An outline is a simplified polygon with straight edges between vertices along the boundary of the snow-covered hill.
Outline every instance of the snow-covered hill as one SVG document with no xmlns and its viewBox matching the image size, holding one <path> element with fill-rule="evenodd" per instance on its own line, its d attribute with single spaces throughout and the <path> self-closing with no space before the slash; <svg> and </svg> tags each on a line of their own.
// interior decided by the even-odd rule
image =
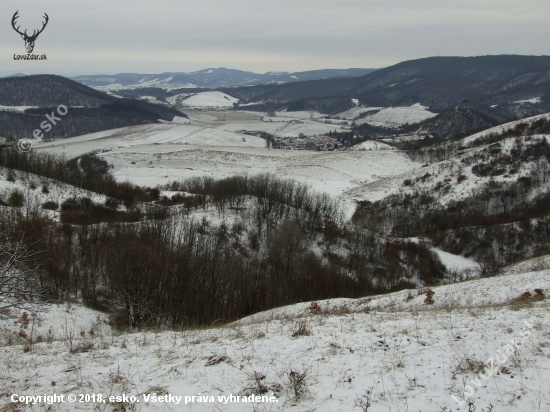
<svg viewBox="0 0 550 412">
<path fill-rule="evenodd" d="M 427 108 L 419 104 L 416 104 L 410 107 L 393 107 L 385 108 L 376 113 L 364 117 L 356 121 L 357 124 L 364 124 L 366 123 L 374 126 L 397 127 L 407 124 L 417 123 L 436 116 L 436 114 L 427 110 Z"/>
<path fill-rule="evenodd" d="M 229 108 L 233 107 L 233 104 L 238 102 L 239 100 L 227 94 L 220 92 L 213 91 L 211 92 L 205 92 L 196 94 L 182 101 L 181 104 L 183 107 L 198 108 Z"/>
<path fill-rule="evenodd" d="M 533 123 L 540 119 L 549 119 L 550 114 L 545 114 L 526 119 L 512 122 L 480 132 L 455 142 L 458 147 L 463 147 L 460 154 L 442 162 L 435 162 L 431 165 L 387 179 L 367 184 L 350 190 L 347 194 L 355 199 L 378 200 L 397 192 L 412 193 L 416 192 L 439 193 L 437 201 L 442 204 L 467 198 L 480 191 L 488 185 L 498 183 L 502 185 L 512 183 L 523 177 L 530 177 L 541 167 L 536 159 L 523 160 L 520 165 L 509 173 L 504 173 L 497 175 L 475 173 L 475 167 L 496 162 L 498 157 L 508 157 L 513 160 L 518 156 L 515 151 L 517 143 L 516 137 L 509 137 L 490 147 L 488 143 L 477 145 L 480 140 L 492 134 L 498 134 L 512 129 L 521 123 Z M 550 135 L 540 136 L 522 136 L 521 145 L 527 147 L 536 144 L 537 139 L 545 139 L 550 142 Z M 547 181 L 540 187 L 538 192 L 543 191 L 550 186 Z M 404 181 L 410 181 L 412 185 L 404 187 Z"/>
<path fill-rule="evenodd" d="M 71 394 L 101 394 L 107 402 L 94 405 L 99 410 L 177 411 L 272 411 L 295 410 L 338 411 L 450 411 L 469 410 L 515 412 L 550 410 L 550 336 L 545 326 L 550 320 L 546 296 L 550 291 L 550 270 L 466 282 L 424 290 L 412 290 L 366 299 L 341 299 L 295 305 L 262 313 L 222 327 L 168 332 L 146 331 L 123 334 L 110 331 L 92 312 L 79 315 L 90 324 L 74 321 L 75 307 L 57 307 L 36 319 L 32 349 L 22 343 L 22 336 L 29 336 L 31 325 L 13 324 L 7 329 L 20 331 L 18 339 L 0 349 L 0 386 L 2 410 L 17 410 L 8 395 Z M 92 403 L 69 403 L 65 397 L 65 403 L 52 405 L 49 410 L 88 410 L 94 407 Z M 49 339 L 47 325 L 61 325 L 61 336 Z M 136 396 L 136 402 L 109 402 L 109 396 Z M 155 401 L 149 394 L 172 395 L 170 403 Z M 38 402 L 28 410 L 42 410 L 48 405 Z M 248 402 L 250 395 L 266 396 L 255 400 Z M 429 293 L 434 304 L 426 303 Z"/>
<path fill-rule="evenodd" d="M 62 204 L 66 199 L 73 197 L 89 197 L 93 203 L 104 204 L 107 198 L 105 196 L 51 179 L 46 178 L 30 173 L 22 172 L 15 170 L 9 172 L 5 169 L 0 169 L 0 208 L 9 207 L 3 204 L 9 204 L 10 199 L 14 193 L 19 193 L 22 198 L 22 208 L 28 213 L 38 209 L 52 219 L 59 220 L 58 206 Z M 53 206 L 47 209 L 43 209 L 43 205 L 48 203 Z M 57 205 L 54 209 L 53 205 Z"/>
</svg>

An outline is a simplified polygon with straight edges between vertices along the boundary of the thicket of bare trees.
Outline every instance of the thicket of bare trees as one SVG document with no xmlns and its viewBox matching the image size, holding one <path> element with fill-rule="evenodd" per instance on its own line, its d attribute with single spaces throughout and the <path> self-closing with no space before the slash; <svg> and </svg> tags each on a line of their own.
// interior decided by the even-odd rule
<svg viewBox="0 0 550 412">
<path fill-rule="evenodd" d="M 16 234 L 39 259 L 44 291 L 50 299 L 79 298 L 95 308 L 115 310 L 122 324 L 133 326 L 179 327 L 232 320 L 263 310 L 292 303 L 338 297 L 355 297 L 412 287 L 418 278 L 431 285 L 444 275 L 445 270 L 438 258 L 423 245 L 396 240 L 388 242 L 364 230 L 345 227 L 341 223 L 337 204 L 324 196 L 316 195 L 303 186 L 266 175 L 212 182 L 208 189 L 200 181 L 192 190 L 203 191 L 203 207 L 223 214 L 224 208 L 241 206 L 232 212 L 243 213 L 243 218 L 230 224 L 212 225 L 205 220 L 197 221 L 187 217 L 184 208 L 149 204 L 141 206 L 145 211 L 140 222 L 78 225 L 58 224 L 37 213 L 24 214 L 20 208 L 2 208 L 0 212 L 0 232 Z"/>
<path fill-rule="evenodd" d="M 8 233 L 4 233 L 0 241 L 0 318 L 6 316 L 13 310 L 23 309 L 34 310 L 43 301 L 44 297 L 42 290 L 42 273 L 38 267 L 37 256 L 38 252 L 34 251 L 26 245 L 24 241 L 9 236 Z"/>
<path fill-rule="evenodd" d="M 290 222 L 278 229 L 269 240 L 265 254 L 244 255 L 216 228 L 197 222 L 177 223 L 171 220 L 150 220 L 136 224 L 87 225 L 83 226 L 58 225 L 37 215 L 26 217 L 16 209 L 1 211 L 0 231 L 26 236 L 27 246 L 40 258 L 40 268 L 45 274 L 43 285 L 50 298 L 56 299 L 81 298 L 94 307 L 116 307 L 132 326 L 179 326 L 210 323 L 216 320 L 229 320 L 261 310 L 306 299 L 317 299 L 361 293 L 361 285 L 338 270 L 333 270 L 310 253 L 302 253 L 300 231 L 287 232 Z M 292 248 L 282 246 L 291 241 Z"/>
<path fill-rule="evenodd" d="M 198 177 L 179 182 L 174 182 L 166 187 L 171 190 L 182 190 L 198 195 L 201 200 L 196 202 L 194 206 L 207 210 L 214 207 L 221 215 L 227 209 L 240 210 L 246 207 L 251 208 L 254 212 L 251 217 L 259 235 L 264 230 L 270 231 L 278 222 L 288 220 L 298 221 L 301 226 L 309 233 L 321 230 L 325 220 L 342 223 L 343 215 L 338 201 L 323 193 L 314 193 L 305 185 L 292 180 L 281 180 L 270 174 L 252 176 L 236 176 L 218 180 L 207 177 Z"/>
<path fill-rule="evenodd" d="M 62 156 L 39 152 L 32 150 L 26 154 L 14 148 L 0 149 L 0 167 L 19 170 L 25 172 L 31 173 L 72 185 L 76 187 L 106 195 L 129 207 L 139 202 L 158 199 L 159 189 L 142 188 L 127 182 L 117 182 L 110 172 L 108 163 L 91 153 L 69 160 Z"/>
<path fill-rule="evenodd" d="M 159 189 L 142 188 L 114 181 L 105 162 L 90 154 L 71 160 L 44 154 L 5 151 L 0 157 L 0 165 L 20 170 L 17 179 L 30 172 L 112 196 L 106 205 L 97 205 L 87 198 L 68 198 L 61 205 L 61 224 L 48 219 L 38 206 L 30 213 L 25 213 L 26 201 L 0 208 L 0 232 L 13 234 L 39 260 L 41 286 L 47 297 L 58 300 L 77 298 L 96 308 L 107 309 L 118 313 L 121 323 L 134 327 L 147 326 L 179 327 L 231 320 L 274 307 L 298 302 L 339 297 L 356 297 L 411 287 L 420 280 L 431 285 L 443 277 L 445 269 L 435 254 L 424 245 L 395 239 L 387 241 L 364 229 L 345 226 L 338 202 L 327 195 L 311 191 L 306 185 L 268 175 L 240 176 L 223 179 L 196 178 L 170 184 L 167 189 L 189 193 L 159 199 Z M 202 209 L 222 218 L 222 224 L 216 225 L 192 218 L 191 209 Z M 132 210 L 123 216 L 115 209 L 118 202 L 124 202 Z"/>
</svg>

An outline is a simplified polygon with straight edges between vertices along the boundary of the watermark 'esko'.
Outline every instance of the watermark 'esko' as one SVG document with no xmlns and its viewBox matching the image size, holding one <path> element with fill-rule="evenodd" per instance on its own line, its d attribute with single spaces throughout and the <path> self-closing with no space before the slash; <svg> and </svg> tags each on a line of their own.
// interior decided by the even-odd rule
<svg viewBox="0 0 550 412">
<path fill-rule="evenodd" d="M 60 116 L 65 116 L 68 112 L 67 106 L 63 105 L 59 105 L 57 108 L 56 112 L 54 111 L 50 115 L 46 114 L 46 121 L 44 121 L 40 124 L 40 128 L 46 133 L 52 130 L 52 127 L 56 125 L 58 121 L 62 121 L 60 117 L 56 117 L 56 113 Z M 43 136 L 43 132 L 39 129 L 35 129 L 33 132 L 33 137 L 36 139 L 41 139 Z"/>
<path fill-rule="evenodd" d="M 45 20 L 41 29 L 37 30 L 34 30 L 32 35 L 28 35 L 26 29 L 24 32 L 20 31 L 20 26 L 16 26 L 18 17 L 19 19 L 18 11 L 13 15 L 11 22 L 13 29 L 21 36 L 25 43 L 25 47 L 27 52 L 27 56 L 18 56 L 14 55 L 14 60 L 19 60 L 23 59 L 28 60 L 47 60 L 45 55 L 40 56 L 36 56 L 38 58 L 29 58 L 29 56 L 34 56 L 32 53 L 34 49 L 36 40 L 43 31 L 47 25 L 49 21 L 49 16 L 44 12 L 44 18 Z"/>
<path fill-rule="evenodd" d="M 33 137 L 36 139 L 40 139 L 44 137 L 42 130 L 47 133 L 52 130 L 53 126 L 57 125 L 57 122 L 61 121 L 61 117 L 57 117 L 56 114 L 60 116 L 65 116 L 68 112 L 67 106 L 63 105 L 59 105 L 56 111 L 53 111 L 50 115 L 46 114 L 45 116 L 47 120 L 42 122 L 40 125 L 40 129 L 35 129 L 33 132 Z M 27 139 L 20 139 L 17 144 L 18 148 L 23 152 L 29 152 L 33 145 L 31 140 Z"/>
</svg>

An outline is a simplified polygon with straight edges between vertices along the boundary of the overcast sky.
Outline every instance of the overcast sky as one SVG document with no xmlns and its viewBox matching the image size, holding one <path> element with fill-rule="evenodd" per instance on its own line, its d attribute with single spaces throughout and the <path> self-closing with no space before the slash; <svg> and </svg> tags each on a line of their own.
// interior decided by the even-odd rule
<svg viewBox="0 0 550 412">
<path fill-rule="evenodd" d="M 466 56 L 496 54 L 550 55 L 550 0 L 232 0 L 155 0 L 49 0 L 0 0 L 0 76 L 18 72 L 35 73 L 52 73 L 64 75 L 93 74 L 182 72 L 214 67 L 232 68 L 257 72 L 278 71 L 298 71 L 327 68 L 381 68 L 406 60 L 439 55 Z M 50 18 L 49 25 L 37 39 L 34 54 L 47 54 L 48 61 L 13 61 L 13 54 L 26 54 L 23 39 L 11 28 L 11 18 L 17 9 L 20 15 L 19 24 L 30 32 L 40 27 L 43 13 L 47 12 Z"/>
</svg>

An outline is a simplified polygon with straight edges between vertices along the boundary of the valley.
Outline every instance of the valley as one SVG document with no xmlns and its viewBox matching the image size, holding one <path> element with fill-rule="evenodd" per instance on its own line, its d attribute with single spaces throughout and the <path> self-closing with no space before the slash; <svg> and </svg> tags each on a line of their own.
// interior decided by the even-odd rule
<svg viewBox="0 0 550 412">
<path fill-rule="evenodd" d="M 204 112 L 188 112 L 189 119 L 176 119 L 171 122 L 157 125 L 137 126 L 76 137 L 69 140 L 60 140 L 35 145 L 36 150 L 47 153 L 64 154 L 69 157 L 74 157 L 97 150 L 99 156 L 113 166 L 112 172 L 119 181 L 129 180 L 136 184 L 143 184 L 148 186 L 165 185 L 172 181 L 199 176 L 209 176 L 217 179 L 235 175 L 252 175 L 260 173 L 271 173 L 280 178 L 291 178 L 307 184 L 314 189 L 339 197 L 346 191 L 364 184 L 404 173 L 420 166 L 399 151 L 381 150 L 392 148 L 381 143 L 360 151 L 341 151 L 327 152 L 290 150 L 266 148 L 266 140 L 247 133 L 266 132 L 280 139 L 298 138 L 299 133 L 314 134 L 348 130 L 345 126 L 329 125 L 314 120 L 304 119 L 297 124 L 287 117 L 270 118 L 264 113 Z M 353 198 L 341 196 L 350 213 L 355 208 Z"/>
</svg>

